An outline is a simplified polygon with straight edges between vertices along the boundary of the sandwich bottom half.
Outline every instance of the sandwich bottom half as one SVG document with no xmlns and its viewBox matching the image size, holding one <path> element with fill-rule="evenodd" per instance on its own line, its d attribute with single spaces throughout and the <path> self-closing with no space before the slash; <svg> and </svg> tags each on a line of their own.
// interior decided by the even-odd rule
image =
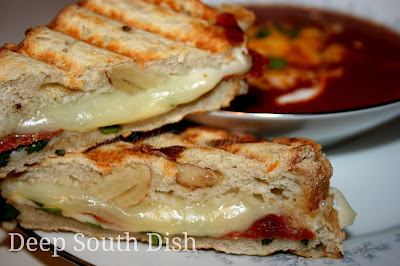
<svg viewBox="0 0 400 266">
<path fill-rule="evenodd" d="M 331 164 L 321 151 L 321 146 L 311 140 L 282 138 L 269 141 L 246 135 L 234 134 L 219 130 L 194 127 L 180 131 L 133 134 L 130 138 L 116 140 L 82 152 L 67 153 L 49 158 L 38 164 L 32 165 L 23 172 L 8 174 L 1 184 L 1 195 L 15 210 L 16 221 L 24 228 L 48 231 L 70 231 L 84 234 L 89 237 L 120 239 L 128 235 L 142 241 L 150 241 L 147 233 L 154 232 L 173 245 L 182 247 L 183 236 L 192 237 L 196 249 L 213 249 L 229 253 L 252 255 L 266 255 L 281 251 L 288 251 L 302 256 L 317 258 L 323 257 L 340 258 L 343 254 L 344 227 L 352 224 L 355 214 L 339 191 L 328 187 L 332 172 Z M 333 207 L 336 200 L 339 212 Z"/>
</svg>

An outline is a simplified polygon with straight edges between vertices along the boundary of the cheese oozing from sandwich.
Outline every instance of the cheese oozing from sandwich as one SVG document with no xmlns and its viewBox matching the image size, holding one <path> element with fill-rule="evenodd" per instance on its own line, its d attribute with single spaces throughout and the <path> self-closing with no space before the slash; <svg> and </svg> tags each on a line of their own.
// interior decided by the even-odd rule
<svg viewBox="0 0 400 266">
<path fill-rule="evenodd" d="M 140 121 L 166 113 L 180 105 L 194 101 L 211 90 L 227 76 L 244 74 L 249 70 L 251 63 L 244 52 L 239 49 L 235 60 L 218 68 L 205 67 L 189 70 L 188 73 L 160 77 L 135 69 L 125 69 L 110 75 L 110 80 L 116 90 L 100 94 L 94 94 L 89 97 L 81 97 L 74 101 L 65 103 L 61 103 L 37 108 L 21 119 L 15 130 L 16 133 L 23 134 L 38 132 L 54 131 L 61 129 L 76 132 L 87 132 L 100 127 L 128 124 Z"/>
<path fill-rule="evenodd" d="M 253 223 L 269 214 L 280 215 L 287 215 L 289 210 L 280 205 L 261 201 L 251 193 L 227 193 L 218 198 L 211 198 L 200 203 L 194 202 L 188 203 L 185 199 L 174 196 L 168 193 L 157 193 L 157 201 L 147 199 L 136 205 L 124 209 L 114 200 L 78 187 L 69 187 L 58 184 L 40 181 L 33 183 L 21 181 L 14 179 L 6 179 L 2 185 L 2 196 L 12 202 L 50 209 L 60 210 L 63 216 L 73 218 L 81 222 L 98 225 L 105 229 L 112 229 L 121 231 L 140 232 L 153 232 L 175 234 L 187 233 L 194 236 L 223 237 L 232 232 L 245 232 Z M 343 204 L 340 197 L 338 204 L 339 221 L 342 227 L 353 224 L 355 213 L 348 204 Z M 319 219 L 302 217 L 309 230 L 315 232 L 319 225 Z M 334 194 L 341 193 L 335 189 Z M 294 209 L 292 214 L 296 213 Z"/>
</svg>

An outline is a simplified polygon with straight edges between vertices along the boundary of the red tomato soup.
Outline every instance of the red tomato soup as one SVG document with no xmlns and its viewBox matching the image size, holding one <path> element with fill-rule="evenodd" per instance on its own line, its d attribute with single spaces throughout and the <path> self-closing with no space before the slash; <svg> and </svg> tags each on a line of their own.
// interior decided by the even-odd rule
<svg viewBox="0 0 400 266">
<path fill-rule="evenodd" d="M 298 7 L 279 6 L 249 7 L 257 14 L 257 22 L 248 32 L 249 48 L 261 54 L 269 60 L 262 77 L 256 79 L 248 78 L 251 87 L 248 95 L 237 97 L 228 110 L 256 113 L 303 113 L 326 112 L 354 109 L 400 100 L 400 35 L 392 30 L 368 21 L 346 15 L 314 9 L 306 9 Z"/>
</svg>

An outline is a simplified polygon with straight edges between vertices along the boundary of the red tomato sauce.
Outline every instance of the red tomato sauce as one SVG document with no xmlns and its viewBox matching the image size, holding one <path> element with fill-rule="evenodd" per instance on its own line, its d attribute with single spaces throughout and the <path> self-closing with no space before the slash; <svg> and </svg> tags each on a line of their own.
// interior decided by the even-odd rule
<svg viewBox="0 0 400 266">
<path fill-rule="evenodd" d="M 326 112 L 356 109 L 400 100 L 400 35 L 387 28 L 365 20 L 327 11 L 284 6 L 250 7 L 255 13 L 258 19 L 256 23 L 289 23 L 304 26 L 310 26 L 323 27 L 328 24 L 339 24 L 343 26 L 343 30 L 339 33 L 332 36 L 330 41 L 344 45 L 350 51 L 343 64 L 344 72 L 343 77 L 329 79 L 324 91 L 313 99 L 306 101 L 280 105 L 275 102 L 275 98 L 279 96 L 279 91 L 260 90 L 256 88 L 251 88 L 249 94 L 236 98 L 228 110 L 256 113 L 303 113 Z M 356 47 L 354 43 L 362 43 L 362 49 Z"/>
<path fill-rule="evenodd" d="M 226 37 L 231 44 L 239 44 L 244 42 L 245 38 L 244 33 L 238 25 L 238 24 L 233 14 L 227 13 L 222 13 L 216 16 L 216 25 L 223 27 L 225 29 L 225 33 Z"/>
<path fill-rule="evenodd" d="M 11 150 L 18 147 L 19 146 L 24 146 L 43 140 L 50 139 L 57 135 L 62 133 L 64 131 L 62 130 L 57 130 L 59 131 L 52 132 L 33 134 L 21 135 L 17 134 L 9 136 L 0 140 L 0 152 Z"/>
<path fill-rule="evenodd" d="M 301 228 L 294 228 L 289 225 L 289 220 L 287 217 L 270 214 L 259 220 L 254 223 L 250 228 L 245 231 L 241 232 L 234 232 L 230 233 L 222 238 L 237 238 L 260 239 L 267 239 L 280 238 L 300 240 L 311 240 L 315 239 L 315 235 L 307 229 Z"/>
</svg>

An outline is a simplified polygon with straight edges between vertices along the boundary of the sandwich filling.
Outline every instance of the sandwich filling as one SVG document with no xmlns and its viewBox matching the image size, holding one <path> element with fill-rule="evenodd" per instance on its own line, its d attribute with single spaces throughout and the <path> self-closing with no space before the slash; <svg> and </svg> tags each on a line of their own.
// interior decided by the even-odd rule
<svg viewBox="0 0 400 266">
<path fill-rule="evenodd" d="M 141 121 L 170 111 L 178 106 L 195 100 L 210 91 L 227 76 L 245 74 L 249 69 L 251 63 L 244 54 L 240 54 L 236 60 L 222 66 L 218 69 L 214 68 L 203 68 L 193 69 L 184 74 L 170 75 L 162 77 L 149 74 L 139 70 L 129 69 L 123 69 L 110 74 L 109 79 L 116 90 L 111 92 L 93 95 L 89 97 L 81 97 L 72 102 L 55 104 L 50 106 L 39 107 L 23 117 L 16 128 L 14 133 L 23 134 L 29 134 L 33 132 L 51 132 L 61 129 L 74 132 L 87 132 L 98 128 L 117 124 L 122 125 Z"/>
<path fill-rule="evenodd" d="M 154 200 L 150 200 L 148 196 L 138 204 L 124 208 L 120 201 L 124 195 L 112 199 L 98 194 L 99 189 L 93 188 L 88 190 L 80 188 L 40 181 L 33 183 L 23 181 L 16 179 L 7 179 L 1 184 L 2 195 L 8 202 L 29 205 L 50 212 L 77 220 L 99 228 L 133 232 L 153 232 L 175 234 L 181 234 L 185 232 L 193 236 L 205 236 L 219 238 L 227 238 L 266 239 L 279 238 L 301 240 L 314 240 L 316 231 L 320 227 L 321 217 L 310 217 L 304 215 L 292 208 L 275 203 L 264 202 L 255 195 L 243 192 L 235 193 L 226 193 L 218 198 L 208 199 L 202 202 L 188 202 L 182 198 L 175 196 L 171 193 L 157 192 Z M 337 201 L 340 221 L 343 227 L 352 224 L 355 215 L 351 208 L 346 201 Z M 325 202 L 332 201 L 332 196 Z M 335 190 L 335 194 L 340 193 Z"/>
</svg>

